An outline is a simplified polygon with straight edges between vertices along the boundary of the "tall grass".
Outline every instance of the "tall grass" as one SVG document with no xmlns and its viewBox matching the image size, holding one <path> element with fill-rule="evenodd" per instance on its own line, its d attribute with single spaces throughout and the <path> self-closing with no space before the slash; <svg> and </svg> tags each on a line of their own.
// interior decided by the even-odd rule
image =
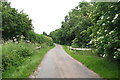
<svg viewBox="0 0 120 80">
<path fill-rule="evenodd" d="M 74 51 L 70 51 L 68 47 L 67 46 L 63 46 L 66 52 L 70 55 L 77 60 L 81 62 L 86 66 L 92 70 L 97 73 L 102 77 L 104 78 L 108 78 L 110 80 L 115 80 L 112 78 L 120 78 L 119 73 L 119 65 L 117 61 L 108 61 L 107 59 L 100 57 L 95 56 L 95 55 L 94 51 L 80 51 L 76 52 Z"/>
<path fill-rule="evenodd" d="M 10 42 L 4 43 L 2 46 L 2 70 L 3 72 L 2 77 L 5 78 L 27 78 L 36 68 L 40 63 L 45 54 L 46 52 L 47 54 L 47 51 L 51 49 L 54 46 L 49 46 L 46 44 L 41 44 L 41 45 L 36 43 L 36 44 L 31 43 L 27 43 L 23 41 L 18 42 L 20 43 Z M 41 46 L 41 48 L 39 49 L 35 48 L 38 47 Z"/>
</svg>

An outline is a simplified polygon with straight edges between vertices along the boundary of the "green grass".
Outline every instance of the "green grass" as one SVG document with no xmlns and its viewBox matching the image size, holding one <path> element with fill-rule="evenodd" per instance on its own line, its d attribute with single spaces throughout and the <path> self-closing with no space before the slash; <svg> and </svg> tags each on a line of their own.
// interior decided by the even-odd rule
<svg viewBox="0 0 120 80">
<path fill-rule="evenodd" d="M 2 79 L 2 73 L 1 69 L 2 65 L 2 47 L 0 43 L 0 80 Z"/>
<path fill-rule="evenodd" d="M 6 70 L 3 73 L 2 75 L 3 78 L 28 78 L 36 69 L 42 60 L 44 56 L 51 49 L 55 46 L 48 46 L 47 45 L 45 46 L 45 44 L 44 44 L 44 47 L 41 44 L 42 48 L 38 50 L 36 49 L 36 46 L 38 46 L 38 44 L 37 45 L 32 43 L 24 43 L 22 42 L 22 43 L 16 44 L 16 43 L 8 43 L 8 44 L 5 44 L 2 47 L 3 48 L 3 53 L 2 54 L 6 56 L 9 56 L 10 53 L 12 56 L 11 58 L 7 58 L 7 59 L 13 59 L 13 60 L 16 60 L 16 62 L 12 62 L 15 63 L 15 65 L 11 64 L 10 65 L 7 65 L 7 67 Z M 26 54 L 27 52 L 26 51 L 28 51 L 30 54 L 29 56 L 27 55 L 27 56 L 24 56 L 22 57 L 22 61 L 21 61 L 21 58 L 19 58 L 19 57 L 21 57 L 20 55 L 19 57 L 18 56 L 16 56 L 16 54 L 18 55 L 18 50 L 20 54 L 21 52 Z M 20 60 L 20 61 L 17 61 L 16 58 L 13 58 L 15 56 L 15 57 L 18 57 L 19 60 Z M 24 52 L 24 49 L 27 50 Z M 26 52 L 26 53 L 25 53 Z M 6 58 L 6 57 L 5 58 Z M 17 63 L 18 63 L 18 64 Z M 17 65 L 16 65 L 17 64 Z"/>
<path fill-rule="evenodd" d="M 111 78 L 120 78 L 118 75 L 119 75 L 118 69 L 119 71 L 118 67 L 119 68 L 117 61 L 110 61 L 106 59 L 99 57 L 96 56 L 94 51 L 80 51 L 76 52 L 74 51 L 70 51 L 67 46 L 63 46 L 65 51 L 70 55 L 77 60 L 81 62 L 90 69 L 97 73 L 98 74 L 102 77 L 105 78 L 109 78 L 110 80 L 114 80 Z"/>
</svg>

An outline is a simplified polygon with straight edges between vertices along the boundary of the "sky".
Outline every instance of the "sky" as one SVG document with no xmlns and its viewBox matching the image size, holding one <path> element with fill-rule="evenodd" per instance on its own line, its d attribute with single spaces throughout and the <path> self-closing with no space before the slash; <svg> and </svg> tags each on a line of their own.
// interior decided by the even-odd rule
<svg viewBox="0 0 120 80">
<path fill-rule="evenodd" d="M 25 13 L 29 15 L 30 19 L 34 20 L 33 21 L 32 23 L 34 27 L 34 31 L 37 33 L 42 34 L 44 32 L 46 32 L 48 34 L 52 31 L 56 30 L 54 29 L 59 29 L 61 27 L 61 23 L 64 19 L 64 18 L 68 13 L 69 11 L 79 5 L 79 1 L 80 2 L 84 0 L 8 0 L 8 2 L 11 2 L 11 7 L 14 8 L 18 9 L 18 11 L 24 10 Z"/>
</svg>

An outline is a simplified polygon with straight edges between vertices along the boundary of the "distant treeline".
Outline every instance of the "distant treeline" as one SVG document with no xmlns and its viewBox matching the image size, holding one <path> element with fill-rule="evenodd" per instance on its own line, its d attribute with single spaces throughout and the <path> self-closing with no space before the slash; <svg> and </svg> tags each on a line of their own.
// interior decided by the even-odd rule
<svg viewBox="0 0 120 80">
<path fill-rule="evenodd" d="M 70 45 L 73 47 L 91 47 L 97 49 L 96 52 L 97 52 L 99 56 L 105 54 L 108 58 L 112 58 L 116 56 L 118 58 L 120 58 L 120 53 L 118 50 L 120 47 L 120 1 L 116 2 L 91 2 L 93 3 L 87 2 L 80 2 L 80 4 L 69 12 L 69 14 L 65 16 L 65 20 L 61 22 L 63 23 L 62 24 L 61 28 L 54 31 L 50 33 L 50 36 L 53 38 L 54 42 L 61 44 Z"/>
</svg>

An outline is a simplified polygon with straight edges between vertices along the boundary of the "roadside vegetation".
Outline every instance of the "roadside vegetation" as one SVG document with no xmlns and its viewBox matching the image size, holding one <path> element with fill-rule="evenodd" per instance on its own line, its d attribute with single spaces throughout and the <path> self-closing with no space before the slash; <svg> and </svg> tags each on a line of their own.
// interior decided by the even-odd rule
<svg viewBox="0 0 120 80">
<path fill-rule="evenodd" d="M 97 73 L 101 76 L 105 78 L 117 78 L 119 75 L 119 63 L 118 65 L 116 64 L 120 62 L 120 25 L 120 5 L 120 1 L 116 2 L 92 2 L 94 3 L 86 2 L 80 2 L 80 4 L 70 11 L 65 17 L 64 21 L 62 21 L 62 23 L 61 28 L 51 32 L 48 36 L 45 32 L 42 34 L 38 34 L 34 32 L 33 28 L 32 21 L 27 14 L 22 11 L 19 12 L 16 8 L 11 8 L 10 3 L 6 2 L 2 2 L 0 1 L 1 6 L 0 7 L 0 15 L 2 15 L 2 20 L 0 23 L 2 27 L 0 27 L 0 32 L 2 32 L 2 38 L 0 42 L 2 46 L 2 66 L 0 65 L 0 69 L 2 67 L 2 72 L 3 78 L 20 78 L 27 77 L 34 71 L 45 54 L 45 53 L 53 47 L 53 41 L 60 44 L 64 45 L 68 45 L 74 47 L 88 48 L 92 48 L 95 50 L 93 51 L 69 51 L 67 47 L 64 47 L 67 52 L 73 57 L 84 64 L 91 69 Z"/>
<path fill-rule="evenodd" d="M 107 78 L 116 78 L 119 76 L 120 76 L 118 72 L 120 72 L 120 68 L 119 70 L 118 67 L 117 62 L 119 65 L 120 59 L 120 9 L 120 2 L 119 0 L 116 2 L 80 2 L 78 6 L 77 6 L 68 13 L 65 17 L 61 24 L 61 28 L 57 29 L 56 30 L 51 32 L 50 35 L 53 39 L 54 42 L 59 44 L 66 45 L 70 46 L 74 48 L 91 48 L 94 50 L 92 51 L 72 51 L 70 52 L 65 46 L 65 50 L 73 57 L 84 64 L 91 69 L 97 73 L 101 75 L 100 76 Z"/>
<path fill-rule="evenodd" d="M 53 38 L 54 42 L 64 45 L 68 45 L 74 47 L 80 47 L 84 48 L 88 47 L 96 49 L 96 53 L 100 56 L 105 54 L 106 57 L 110 60 L 112 60 L 116 55 L 116 58 L 120 60 L 120 54 L 118 50 L 119 49 L 120 49 L 120 13 L 120 9 L 119 11 L 120 5 L 120 1 L 116 2 L 92 2 L 94 3 L 88 2 L 80 2 L 80 4 L 70 11 L 65 17 L 64 21 L 62 21 L 62 23 L 61 28 L 58 29 L 50 33 L 50 36 Z"/>
<path fill-rule="evenodd" d="M 2 46 L 2 53 L 0 53 L 0 60 L 2 56 L 2 65 L 0 65 L 0 68 L 2 68 L 2 78 L 27 78 L 35 71 L 37 67 L 40 63 L 44 56 L 50 49 L 54 47 L 52 38 L 47 36 L 48 35 L 39 34 L 35 33 L 33 29 L 32 21 L 27 14 L 22 11 L 18 12 L 18 10 L 14 8 L 11 8 L 10 3 L 6 2 L 0 2 L 2 5 L 0 8 L 0 16 L 2 13 L 2 27 L 0 27 L 0 32 L 2 32 L 2 36 L 0 40 L 0 51 Z"/>
<path fill-rule="evenodd" d="M 23 41 L 18 42 L 20 43 L 11 42 L 7 42 L 2 45 L 2 70 L 3 72 L 2 77 L 5 78 L 28 78 L 35 70 L 40 63 L 44 56 L 47 52 L 48 51 L 52 48 L 53 48 L 53 46 L 49 46 L 45 44 L 39 44 L 27 43 Z M 36 47 L 41 46 L 41 48 L 39 49 Z"/>
<path fill-rule="evenodd" d="M 71 52 L 68 47 L 69 46 L 63 46 L 65 51 L 75 59 L 81 62 L 90 69 L 92 70 L 101 76 L 101 77 L 106 78 L 109 80 L 118 80 L 116 79 L 120 78 L 119 73 L 118 69 L 119 71 L 119 66 L 120 66 L 116 60 L 112 61 L 110 61 L 104 58 L 104 60 L 102 57 L 98 57 L 94 51 L 92 50 L 87 50 L 89 51 L 84 50 L 78 51 L 71 50 Z"/>
</svg>

